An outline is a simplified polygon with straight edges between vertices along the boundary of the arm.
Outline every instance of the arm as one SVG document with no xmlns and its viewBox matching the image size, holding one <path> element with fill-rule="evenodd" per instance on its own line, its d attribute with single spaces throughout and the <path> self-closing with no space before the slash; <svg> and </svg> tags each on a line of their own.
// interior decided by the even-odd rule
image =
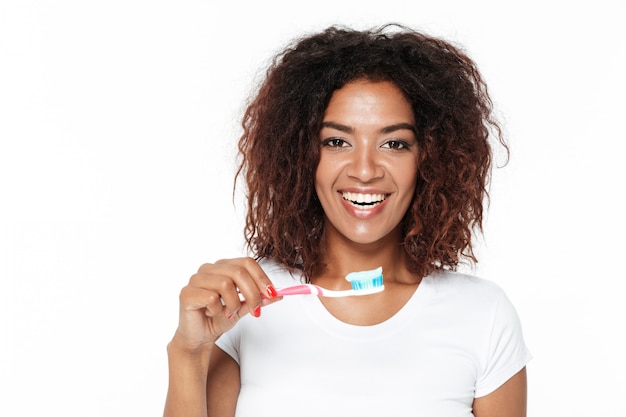
<svg viewBox="0 0 626 417">
<path fill-rule="evenodd" d="M 165 417 L 186 417 L 233 416 L 239 389 L 239 367 L 235 361 L 215 346 L 214 342 L 225 332 L 234 326 L 241 317 L 249 313 L 259 318 L 261 307 L 279 300 L 271 282 L 257 263 L 249 257 L 203 265 L 182 290 L 180 294 L 179 324 L 174 337 L 168 346 L 169 382 L 164 414 Z M 244 295 L 246 301 L 240 300 L 238 290 Z M 266 294 L 262 299 L 261 293 Z"/>
<path fill-rule="evenodd" d="M 236 404 L 240 386 L 239 367 L 235 361 L 218 347 L 212 344 L 206 348 L 196 352 L 190 352 L 180 347 L 175 338 L 168 346 L 169 368 L 169 388 L 165 408 L 164 416 L 207 417 L 219 417 L 234 416 Z M 211 401 L 211 399 L 219 399 L 219 401 Z"/>
<path fill-rule="evenodd" d="M 164 416 L 169 417 L 183 416 L 190 417 L 206 417 L 206 389 L 207 373 L 211 351 L 215 349 L 213 343 L 202 349 L 190 350 L 183 346 L 175 337 L 168 346 L 169 384 L 165 407 Z"/>
<path fill-rule="evenodd" d="M 232 358 L 218 347 L 214 347 L 211 357 L 211 364 L 206 384 L 207 414 L 210 417 L 230 417 L 235 415 L 235 410 L 240 388 L 240 372 L 238 363 Z M 211 401 L 212 398 L 219 398 L 219 401 Z"/>
<path fill-rule="evenodd" d="M 473 405 L 473 412 L 475 417 L 526 417 L 527 401 L 527 384 L 526 369 L 524 368 L 499 387 L 499 388 L 484 397 L 475 398 Z"/>
</svg>

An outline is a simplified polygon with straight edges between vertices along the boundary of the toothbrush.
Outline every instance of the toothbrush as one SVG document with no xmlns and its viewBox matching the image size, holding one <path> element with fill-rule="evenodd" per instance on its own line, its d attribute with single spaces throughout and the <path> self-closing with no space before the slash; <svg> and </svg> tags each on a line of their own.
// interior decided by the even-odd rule
<svg viewBox="0 0 626 417">
<path fill-rule="evenodd" d="M 278 296 L 301 295 L 314 295 L 333 298 L 366 295 L 382 292 L 384 289 L 382 266 L 372 270 L 353 272 L 344 277 L 352 284 L 352 289 L 348 290 L 330 290 L 311 284 L 302 284 L 283 288 L 276 290 Z"/>
</svg>

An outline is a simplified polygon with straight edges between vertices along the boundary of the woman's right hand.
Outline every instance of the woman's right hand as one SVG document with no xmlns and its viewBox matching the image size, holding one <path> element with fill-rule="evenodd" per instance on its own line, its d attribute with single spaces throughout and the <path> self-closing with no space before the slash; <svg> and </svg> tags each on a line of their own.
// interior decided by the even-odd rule
<svg viewBox="0 0 626 417">
<path fill-rule="evenodd" d="M 272 283 L 257 262 L 250 258 L 238 258 L 218 261 L 212 264 L 205 264 L 200 267 L 197 273 L 190 278 L 188 285 L 181 290 L 180 299 L 179 325 L 173 340 L 178 346 L 190 351 L 195 351 L 215 342 L 220 335 L 234 326 L 240 318 L 249 313 L 256 317 L 260 316 L 262 306 L 268 305 L 282 298 L 277 296 Z M 241 301 L 239 292 L 243 295 L 246 301 Z"/>
</svg>

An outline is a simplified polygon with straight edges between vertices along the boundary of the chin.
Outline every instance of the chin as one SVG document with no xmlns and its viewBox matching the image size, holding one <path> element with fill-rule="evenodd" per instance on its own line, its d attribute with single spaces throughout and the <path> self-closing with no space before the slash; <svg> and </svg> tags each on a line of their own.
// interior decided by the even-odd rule
<svg viewBox="0 0 626 417">
<path fill-rule="evenodd" d="M 355 244 L 360 245 L 368 245 L 381 243 L 390 241 L 391 236 L 396 234 L 392 231 L 388 233 L 366 233 L 360 234 L 348 233 L 344 234 L 345 238 Z"/>
</svg>

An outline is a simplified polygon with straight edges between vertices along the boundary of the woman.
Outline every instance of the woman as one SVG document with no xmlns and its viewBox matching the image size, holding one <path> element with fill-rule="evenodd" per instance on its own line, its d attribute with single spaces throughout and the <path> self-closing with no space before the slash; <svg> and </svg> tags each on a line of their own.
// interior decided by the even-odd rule
<svg viewBox="0 0 626 417">
<path fill-rule="evenodd" d="M 492 283 L 454 271 L 463 260 L 475 261 L 471 241 L 473 229 L 480 229 L 491 158 L 490 133 L 504 146 L 497 123 L 492 118 L 490 97 L 473 61 L 451 44 L 396 25 L 370 31 L 331 28 L 295 42 L 274 60 L 261 87 L 245 113 L 239 146 L 242 157 L 240 169 L 249 191 L 245 234 L 254 258 L 224 260 L 202 266 L 180 293 L 180 324 L 168 348 L 170 379 L 165 416 L 319 416 L 440 416 L 517 417 L 526 415 L 526 367 L 529 357 L 515 310 L 501 290 Z M 277 296 L 276 288 L 307 282 L 335 291 L 350 288 L 345 275 L 382 266 L 385 290 L 376 294 L 333 299 L 313 296 Z"/>
</svg>

